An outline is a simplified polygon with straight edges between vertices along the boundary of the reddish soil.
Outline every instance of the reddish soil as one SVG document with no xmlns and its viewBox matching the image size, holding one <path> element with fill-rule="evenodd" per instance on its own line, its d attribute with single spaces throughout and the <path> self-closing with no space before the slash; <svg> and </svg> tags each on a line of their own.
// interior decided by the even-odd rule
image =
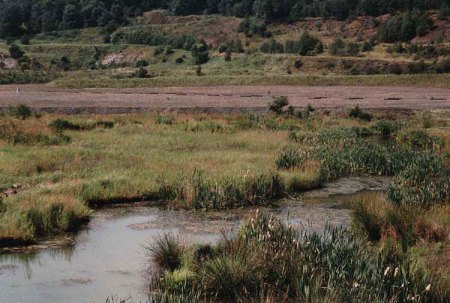
<svg viewBox="0 0 450 303">
<path fill-rule="evenodd" d="M 273 97 L 280 96 L 287 96 L 294 107 L 305 107 L 309 104 L 316 108 L 349 108 L 357 104 L 364 109 L 383 110 L 417 110 L 450 109 L 450 89 L 430 88 L 384 87 L 360 87 L 338 86 L 314 87 L 290 86 L 231 86 L 209 87 L 192 87 L 101 89 L 64 89 L 52 88 L 41 85 L 28 85 L 18 86 L 6 85 L 0 87 L 0 109 L 21 104 L 27 105 L 41 111 L 71 113 L 115 113 L 170 109 L 184 111 L 205 111 L 218 112 L 257 111 L 264 110 Z M 19 93 L 15 90 L 19 87 Z"/>
</svg>

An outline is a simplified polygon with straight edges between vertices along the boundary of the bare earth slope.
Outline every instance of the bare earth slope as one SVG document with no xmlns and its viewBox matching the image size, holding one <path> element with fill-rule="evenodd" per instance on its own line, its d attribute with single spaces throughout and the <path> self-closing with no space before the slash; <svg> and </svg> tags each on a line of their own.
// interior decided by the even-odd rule
<svg viewBox="0 0 450 303">
<path fill-rule="evenodd" d="M 31 85 L 19 86 L 19 94 L 16 86 L 0 86 L 0 109 L 20 104 L 24 104 L 39 110 L 52 112 L 75 113 L 116 113 L 149 110 L 174 109 L 188 111 L 192 110 L 224 112 L 231 111 L 256 111 L 267 107 L 268 102 L 274 97 L 283 95 L 288 97 L 291 104 L 296 107 L 304 107 L 310 104 L 317 108 L 351 107 L 357 104 L 366 109 L 407 110 L 450 109 L 450 89 L 432 88 L 330 86 L 322 87 L 280 86 L 231 86 L 209 87 L 177 87 L 155 88 L 111 89 L 64 89 L 52 88 L 42 85 Z"/>
</svg>

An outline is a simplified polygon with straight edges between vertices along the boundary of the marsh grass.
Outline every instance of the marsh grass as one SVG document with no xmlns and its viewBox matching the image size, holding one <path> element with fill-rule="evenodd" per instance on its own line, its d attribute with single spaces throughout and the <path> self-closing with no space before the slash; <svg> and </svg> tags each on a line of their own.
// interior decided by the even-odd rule
<svg viewBox="0 0 450 303">
<path fill-rule="evenodd" d="M 305 120 L 290 116 L 256 115 L 200 115 L 178 114 L 170 118 L 172 124 L 163 123 L 156 113 L 145 113 L 129 115 L 67 116 L 45 114 L 23 120 L 4 115 L 0 117 L 0 189 L 6 190 L 16 184 L 24 185 L 19 194 L 5 199 L 2 214 L 2 235 L 23 234 L 24 240 L 68 230 L 86 218 L 87 206 L 100 205 L 116 202 L 129 202 L 147 200 L 159 200 L 175 208 L 202 209 L 220 209 L 258 205 L 267 205 L 282 197 L 318 187 L 324 182 L 345 176 L 396 175 L 393 186 L 397 199 L 410 201 L 408 197 L 414 195 L 421 182 L 435 182 L 423 191 L 424 201 L 428 199 L 433 206 L 442 197 L 448 197 L 441 185 L 445 183 L 439 151 L 424 150 L 396 140 L 387 145 L 376 140 L 383 132 L 374 130 L 376 124 L 346 119 L 334 114 L 323 115 L 316 112 Z M 30 139 L 27 144 L 15 144 L 8 138 L 17 133 L 26 133 L 34 138 L 42 133 L 49 137 L 70 136 L 71 141 L 63 144 L 42 144 Z M 64 219 L 66 208 L 62 208 L 60 219 L 52 221 L 48 213 L 57 213 L 58 208 L 52 209 L 44 200 L 52 196 L 66 197 L 54 203 L 64 205 L 70 201 L 76 201 L 76 211 Z M 406 169 L 415 163 L 412 174 L 419 175 L 414 183 L 405 183 Z M 428 132 L 448 140 L 445 134 L 432 128 Z M 403 190 L 400 186 L 411 184 L 413 191 Z M 289 146 L 293 151 L 283 150 L 282 146 Z M 48 206 L 35 209 L 40 204 Z M 36 201 L 36 206 L 28 201 Z"/>
<path fill-rule="evenodd" d="M 382 249 L 370 247 L 351 232 L 340 228 L 327 227 L 323 233 L 306 233 L 285 224 L 273 216 L 257 212 L 242 227 L 234 238 L 225 238 L 214 247 L 215 254 L 209 258 L 192 263 L 188 262 L 171 272 L 163 270 L 154 281 L 153 286 L 162 293 L 168 291 L 176 297 L 183 297 L 183 292 L 172 288 L 167 289 L 166 280 L 172 281 L 174 274 L 195 293 L 207 300 L 214 298 L 214 302 L 252 302 L 269 299 L 273 302 L 290 302 L 294 301 L 319 302 L 360 302 L 364 301 L 377 302 L 405 302 L 413 298 L 421 302 L 444 302 L 446 298 L 439 295 L 427 274 L 418 268 L 411 259 L 388 248 Z M 187 253 L 194 254 L 195 248 L 186 247 Z"/>
</svg>

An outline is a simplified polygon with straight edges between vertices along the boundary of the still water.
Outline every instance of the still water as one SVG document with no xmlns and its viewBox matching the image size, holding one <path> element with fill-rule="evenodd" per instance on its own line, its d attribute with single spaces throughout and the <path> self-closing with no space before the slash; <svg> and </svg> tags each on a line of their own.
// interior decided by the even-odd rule
<svg viewBox="0 0 450 303">
<path fill-rule="evenodd" d="M 193 242 L 213 243 L 221 237 L 222 232 L 231 233 L 237 229 L 245 217 L 256 209 L 251 209 L 215 212 L 197 212 L 168 210 L 146 204 L 136 206 L 120 206 L 96 211 L 89 225 L 75 237 L 73 244 L 60 248 L 46 248 L 33 251 L 0 254 L 0 303 L 22 302 L 27 303 L 60 302 L 105 302 L 108 297 L 116 296 L 122 298 L 132 297 L 134 302 L 145 301 L 151 267 L 144 247 L 164 233 L 171 233 L 178 236 L 186 244 Z M 342 206 L 345 200 L 352 199 L 355 193 L 362 190 L 383 190 L 386 184 L 385 179 L 346 179 L 329 185 L 323 189 L 310 192 L 298 198 L 279 201 L 278 207 L 265 209 L 284 220 L 307 230 L 322 230 L 326 224 L 349 226 L 351 211 Z"/>
</svg>

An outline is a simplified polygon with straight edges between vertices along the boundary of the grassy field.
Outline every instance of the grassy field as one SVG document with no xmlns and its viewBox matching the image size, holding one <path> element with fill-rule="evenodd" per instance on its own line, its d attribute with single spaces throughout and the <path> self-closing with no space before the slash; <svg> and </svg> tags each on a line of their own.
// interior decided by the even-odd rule
<svg viewBox="0 0 450 303">
<path fill-rule="evenodd" d="M 182 77 L 168 76 L 164 76 L 147 79 L 130 78 L 120 79 L 115 78 L 111 73 L 79 72 L 54 81 L 49 85 L 62 88 L 122 88 L 145 87 L 168 87 L 238 85 L 290 85 L 313 86 L 388 86 L 450 88 L 450 75 L 444 75 L 429 74 L 425 75 L 376 75 L 354 76 L 335 75 L 323 76 L 306 75 L 302 76 L 284 75 L 265 75 L 261 76 L 237 75 L 214 75 L 206 74 L 200 77 L 193 75 L 194 69 L 186 71 L 187 75 Z"/>
<path fill-rule="evenodd" d="M 46 114 L 20 119 L 5 113 L 0 119 L 1 136 L 0 189 L 11 194 L 2 201 L 1 242 L 5 245 L 10 241 L 27 242 L 42 236 L 73 230 L 89 217 L 89 206 L 120 201 L 137 201 L 145 199 L 171 201 L 171 206 L 189 208 L 225 208 L 268 203 L 288 192 L 302 191 L 319 185 L 325 180 L 351 175 L 395 175 L 402 171 L 403 163 L 396 167 L 387 166 L 388 161 L 396 161 L 400 155 L 393 150 L 377 145 L 378 159 L 361 145 L 342 146 L 339 156 L 345 162 L 356 162 L 351 167 L 332 160 L 337 156 L 327 146 L 341 140 L 360 140 L 359 128 L 371 138 L 379 132 L 373 122 L 366 122 L 327 112 L 306 117 L 262 115 L 159 115 L 152 113 L 126 115 L 82 116 L 62 116 Z M 426 130 L 433 138 L 420 131 L 417 139 L 407 132 L 401 137 L 404 142 L 418 140 L 422 149 L 437 145 L 445 163 L 449 162 L 448 142 L 449 136 L 445 112 L 429 116 L 420 114 L 401 123 L 413 126 L 419 123 L 434 126 Z M 406 149 L 402 157 L 417 157 Z M 302 150 L 308 146 L 320 146 L 315 150 Z M 290 150 L 292 143 L 301 145 Z"/>
</svg>

